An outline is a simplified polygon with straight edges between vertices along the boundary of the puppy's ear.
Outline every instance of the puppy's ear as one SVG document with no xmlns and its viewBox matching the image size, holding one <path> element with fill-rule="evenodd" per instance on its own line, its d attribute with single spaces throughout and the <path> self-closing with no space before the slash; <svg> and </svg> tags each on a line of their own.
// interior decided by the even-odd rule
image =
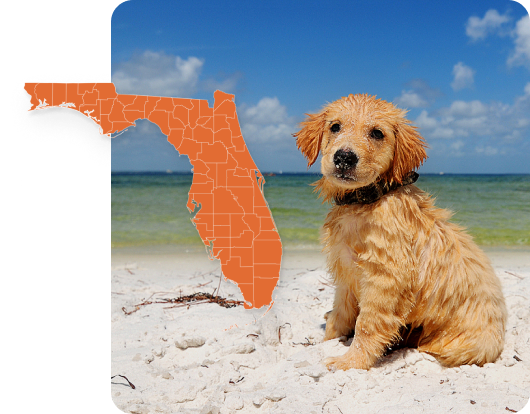
<svg viewBox="0 0 530 414">
<path fill-rule="evenodd" d="M 325 111 L 318 114 L 307 114 L 308 116 L 305 121 L 301 123 L 302 129 L 293 135 L 296 139 L 297 146 L 308 160 L 308 168 L 315 163 L 316 160 L 320 151 L 321 142 L 326 124 L 326 115 Z"/>
<path fill-rule="evenodd" d="M 408 120 L 405 119 L 397 124 L 394 131 L 396 140 L 393 162 L 385 178 L 389 181 L 396 181 L 400 184 L 404 176 L 409 172 L 419 168 L 427 157 L 426 152 L 427 144 L 421 135 L 417 132 L 417 128 L 411 125 Z"/>
</svg>

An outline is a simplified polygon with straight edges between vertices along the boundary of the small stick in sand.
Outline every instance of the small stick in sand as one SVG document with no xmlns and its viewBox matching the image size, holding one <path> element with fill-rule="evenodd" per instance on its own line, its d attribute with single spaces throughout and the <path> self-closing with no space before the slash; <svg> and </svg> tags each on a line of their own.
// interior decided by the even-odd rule
<svg viewBox="0 0 530 414">
<path fill-rule="evenodd" d="M 293 343 L 293 345 L 297 345 L 310 346 L 315 345 L 315 343 L 310 342 L 308 338 L 306 336 L 306 342 L 304 343 Z"/>
<path fill-rule="evenodd" d="M 281 328 L 285 327 L 288 324 L 290 327 L 291 325 L 290 323 L 286 323 L 283 325 L 278 327 L 278 333 L 279 343 L 282 344 L 281 339 Z"/>
<path fill-rule="evenodd" d="M 504 272 L 510 275 L 512 275 L 522 280 L 524 279 L 524 277 L 517 274 L 513 272 L 506 271 Z"/>
<path fill-rule="evenodd" d="M 116 376 L 111 376 L 111 380 L 116 377 L 118 376 L 124 378 L 128 383 L 131 388 L 133 389 L 137 388 L 128 380 L 128 378 L 122 375 L 114 375 Z"/>
<path fill-rule="evenodd" d="M 334 287 L 334 286 L 330 281 L 325 279 L 321 277 L 320 279 L 319 277 L 319 283 L 320 283 L 326 286 L 330 287 Z"/>
<path fill-rule="evenodd" d="M 217 292 L 216 295 L 217 296 L 218 296 L 220 289 L 221 283 L 223 276 L 222 271 L 220 274 L 219 284 L 217 288 L 217 291 L 214 291 L 214 293 Z"/>
<path fill-rule="evenodd" d="M 195 275 L 191 277 L 192 279 L 195 278 L 203 276 L 210 275 L 216 272 L 219 268 L 216 268 L 216 269 L 206 272 Z"/>
</svg>

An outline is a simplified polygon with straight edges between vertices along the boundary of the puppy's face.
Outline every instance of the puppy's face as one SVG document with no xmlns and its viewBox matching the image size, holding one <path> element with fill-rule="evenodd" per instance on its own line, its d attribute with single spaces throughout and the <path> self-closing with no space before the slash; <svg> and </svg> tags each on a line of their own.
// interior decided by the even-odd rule
<svg viewBox="0 0 530 414">
<path fill-rule="evenodd" d="M 361 104 L 352 99 L 346 99 L 330 105 L 327 109 L 322 133 L 321 148 L 322 159 L 321 164 L 321 172 L 330 182 L 340 187 L 353 188 L 368 185 L 389 169 L 394 154 L 395 142 L 394 128 L 395 120 L 388 117 L 388 111 L 384 111 L 384 105 L 376 105 L 372 102 Z"/>
<path fill-rule="evenodd" d="M 351 95 L 328 105 L 318 114 L 310 115 L 302 124 L 303 128 L 296 134 L 298 147 L 307 158 L 309 166 L 313 164 L 320 153 L 322 154 L 321 171 L 328 184 L 344 190 L 354 189 L 368 185 L 381 177 L 388 181 L 401 181 L 402 176 L 418 167 L 426 157 L 424 141 L 404 117 L 405 112 L 395 107 L 390 103 L 365 95 Z"/>
</svg>

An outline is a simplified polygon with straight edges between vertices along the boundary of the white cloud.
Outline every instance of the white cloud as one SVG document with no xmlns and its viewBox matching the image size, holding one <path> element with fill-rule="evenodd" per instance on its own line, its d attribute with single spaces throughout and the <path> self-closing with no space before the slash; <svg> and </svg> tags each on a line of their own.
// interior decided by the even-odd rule
<svg viewBox="0 0 530 414">
<path fill-rule="evenodd" d="M 446 139 L 453 138 L 455 134 L 455 132 L 452 128 L 448 128 L 443 125 L 441 121 L 435 118 L 430 116 L 426 110 L 423 110 L 418 117 L 414 122 L 420 129 L 420 132 L 423 134 L 427 133 L 429 138 L 442 138 Z"/>
<path fill-rule="evenodd" d="M 483 115 L 487 113 L 488 107 L 480 101 L 476 100 L 467 102 L 465 101 L 458 100 L 451 103 L 449 108 L 442 110 L 446 116 L 467 117 L 474 117 Z"/>
<path fill-rule="evenodd" d="M 500 15 L 496 10 L 491 9 L 486 12 L 485 16 L 481 19 L 475 16 L 470 17 L 466 25 L 466 34 L 475 41 L 484 39 L 489 35 L 493 35 L 504 36 L 509 34 L 514 40 L 514 48 L 507 60 L 508 66 L 525 66 L 530 70 L 530 17 L 526 15 L 516 22 L 515 28 L 508 30 L 508 22 L 512 21 L 508 14 Z"/>
<path fill-rule="evenodd" d="M 146 51 L 141 54 L 134 54 L 131 59 L 118 65 L 118 69 L 112 74 L 112 81 L 119 93 L 179 97 L 190 97 L 196 92 L 199 76 L 205 60 L 192 56 L 187 59 L 183 59 L 178 56 L 167 55 L 163 52 Z"/>
<path fill-rule="evenodd" d="M 242 108 L 243 112 L 242 115 L 250 122 L 260 124 L 275 123 L 283 121 L 287 118 L 287 111 L 285 106 L 281 105 L 277 97 L 271 98 L 269 97 L 265 97 L 260 100 L 256 106 Z"/>
<path fill-rule="evenodd" d="M 455 137 L 455 131 L 454 129 L 440 126 L 436 128 L 435 128 L 430 135 L 433 138 L 435 138 L 450 139 Z"/>
<path fill-rule="evenodd" d="M 428 129 L 435 129 L 438 123 L 434 118 L 428 116 L 428 112 L 425 110 L 423 110 L 418 117 L 415 122 L 418 127 Z"/>
<path fill-rule="evenodd" d="M 477 40 L 486 38 L 490 34 L 496 33 L 501 34 L 503 33 L 503 25 L 508 22 L 510 19 L 507 14 L 500 15 L 497 10 L 491 9 L 487 11 L 482 19 L 476 16 L 473 16 L 469 18 L 466 24 L 466 34 L 473 40 Z"/>
<path fill-rule="evenodd" d="M 454 79 L 452 83 L 451 82 L 451 87 L 456 91 L 466 88 L 472 87 L 474 83 L 474 74 L 476 73 L 471 67 L 467 66 L 461 62 L 458 62 L 453 68 L 453 72 Z"/>
<path fill-rule="evenodd" d="M 513 32 L 515 47 L 507 62 L 509 66 L 519 66 L 523 65 L 530 69 L 530 18 L 528 15 L 521 18 L 516 24 L 516 26 Z"/>
<path fill-rule="evenodd" d="M 169 55 L 162 52 L 155 52 L 147 50 L 142 53 L 138 53 L 132 56 L 130 60 L 120 63 L 112 76 L 112 81 L 116 86 L 118 93 L 189 98 L 200 90 L 212 92 L 218 89 L 228 93 L 234 89 L 240 76 L 238 73 L 226 76 L 222 76 L 220 80 L 210 78 L 200 81 L 200 77 L 205 60 L 192 56 L 184 59 L 179 56 Z"/>
<path fill-rule="evenodd" d="M 497 155 L 499 153 L 499 149 L 491 146 L 482 147 L 484 146 L 479 146 L 475 148 L 475 151 L 479 154 L 489 156 Z"/>
<path fill-rule="evenodd" d="M 431 88 L 425 80 L 421 79 L 414 79 L 405 85 L 411 89 L 403 90 L 400 96 L 394 99 L 394 102 L 399 106 L 403 108 L 417 108 L 426 107 L 433 103 L 441 94 L 440 90 Z"/>
<path fill-rule="evenodd" d="M 495 102 L 488 104 L 475 100 L 470 102 L 460 101 L 455 101 L 447 108 L 443 108 L 438 111 L 439 121 L 442 126 L 452 131 L 454 137 L 483 136 L 496 136 L 516 126 L 507 124 L 507 119 L 516 117 L 522 115 L 516 113 L 515 108 Z"/>
<path fill-rule="evenodd" d="M 442 139 L 454 139 L 457 144 L 459 140 L 465 143 L 473 141 L 472 147 L 479 148 L 474 151 L 482 155 L 493 155 L 493 150 L 484 145 L 483 141 L 503 143 L 507 145 L 512 145 L 512 150 L 516 151 L 515 143 L 530 143 L 530 82 L 524 88 L 524 94 L 516 98 L 511 105 L 498 102 L 485 103 L 477 100 L 471 101 L 456 100 L 449 106 L 430 113 L 426 110 L 422 111 L 414 123 L 420 128 L 420 132 L 427 140 Z M 452 150 L 459 152 L 460 148 L 451 147 Z"/>
<path fill-rule="evenodd" d="M 424 99 L 417 93 L 411 90 L 404 90 L 399 97 L 395 99 L 396 105 L 397 103 L 400 107 L 409 108 L 416 108 L 428 106 L 428 102 Z"/>
<path fill-rule="evenodd" d="M 242 132 L 245 140 L 249 141 L 253 141 L 268 142 L 281 140 L 290 139 L 294 129 L 293 126 L 281 123 L 279 124 L 273 124 L 262 126 L 254 124 L 244 124 L 242 127 Z"/>
<path fill-rule="evenodd" d="M 293 140 L 291 135 L 296 129 L 296 123 L 293 117 L 289 117 L 287 113 L 287 108 L 275 97 L 264 97 L 254 106 L 241 105 L 238 109 L 239 118 L 243 135 L 245 140 L 266 142 L 282 140 Z"/>
</svg>

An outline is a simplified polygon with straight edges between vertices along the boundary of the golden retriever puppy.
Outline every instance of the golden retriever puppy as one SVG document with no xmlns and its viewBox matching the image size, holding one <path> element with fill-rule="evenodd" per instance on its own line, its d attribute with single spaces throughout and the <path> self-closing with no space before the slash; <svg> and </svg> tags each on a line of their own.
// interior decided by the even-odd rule
<svg viewBox="0 0 530 414">
<path fill-rule="evenodd" d="M 449 222 L 452 213 L 435 207 L 433 199 L 414 185 L 418 175 L 415 171 L 426 158 L 425 141 L 405 117 L 406 112 L 385 101 L 366 95 L 349 95 L 324 107 L 320 113 L 308 116 L 296 134 L 297 145 L 312 166 L 320 153 L 322 178 L 315 184 L 320 196 L 333 204 L 323 227 L 323 250 L 327 255 L 327 266 L 336 287 L 333 310 L 328 313 L 324 340 L 328 340 L 354 333 L 353 341 L 345 354 L 325 361 L 329 369 L 369 369 L 388 349 L 400 342 L 413 340 L 419 351 L 429 353 L 445 366 L 494 362 L 503 350 L 505 323 L 507 314 L 500 283 L 485 255 L 461 228 Z"/>
</svg>

